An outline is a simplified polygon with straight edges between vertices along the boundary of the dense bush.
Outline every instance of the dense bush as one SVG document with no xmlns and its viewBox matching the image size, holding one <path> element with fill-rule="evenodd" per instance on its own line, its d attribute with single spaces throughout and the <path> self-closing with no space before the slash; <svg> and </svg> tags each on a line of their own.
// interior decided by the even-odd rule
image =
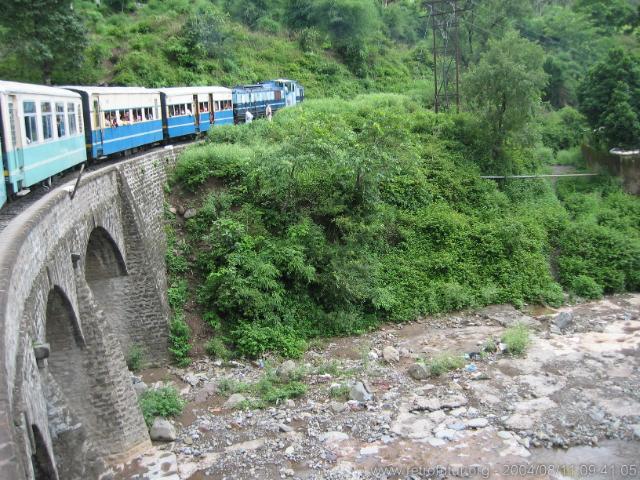
<svg viewBox="0 0 640 480">
<path fill-rule="evenodd" d="M 167 417 L 179 415 L 181 413 L 185 403 L 178 392 L 174 387 L 162 387 L 162 388 L 146 390 L 139 398 L 139 402 L 146 424 L 150 427 L 156 417 Z"/>
<path fill-rule="evenodd" d="M 593 299 L 604 293 L 620 292 L 640 289 L 640 202 L 637 198 L 624 194 L 614 182 L 606 180 L 566 180 L 558 184 L 558 193 L 573 220 L 558 236 L 559 255 L 558 262 L 561 283 L 580 296 Z"/>
<path fill-rule="evenodd" d="M 416 107 L 406 96 L 372 95 L 351 102 L 315 101 L 278 113 L 272 123 L 260 121 L 243 127 L 213 129 L 208 144 L 192 149 L 181 158 L 172 181 L 177 188 L 200 193 L 201 202 L 197 215 L 185 224 L 190 246 L 197 257 L 198 297 L 208 322 L 244 355 L 259 356 L 270 350 L 292 358 L 300 355 L 311 337 L 366 332 L 385 320 L 404 321 L 423 315 L 500 302 L 538 302 L 557 305 L 563 301 L 563 290 L 551 275 L 551 256 L 556 254 L 558 279 L 566 288 L 582 296 L 596 296 L 600 286 L 604 292 L 638 289 L 638 239 L 640 203 L 607 180 L 559 182 L 559 199 L 547 181 L 515 180 L 500 184 L 480 179 L 476 159 L 487 151 L 475 119 L 467 115 L 435 115 Z M 533 152 L 522 150 L 523 157 Z"/>
</svg>

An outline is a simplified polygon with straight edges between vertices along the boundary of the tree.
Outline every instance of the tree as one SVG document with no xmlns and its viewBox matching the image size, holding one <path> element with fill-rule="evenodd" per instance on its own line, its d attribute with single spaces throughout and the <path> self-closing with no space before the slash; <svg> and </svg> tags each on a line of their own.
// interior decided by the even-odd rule
<svg viewBox="0 0 640 480">
<path fill-rule="evenodd" d="M 364 75 L 369 46 L 371 38 L 380 31 L 382 26 L 379 12 L 374 0 L 322 0 L 316 4 L 313 14 L 313 22 L 329 34 L 334 49 L 338 52 L 353 71 L 360 75 Z"/>
<path fill-rule="evenodd" d="M 637 148 L 640 144 L 640 122 L 637 114 L 631 106 L 631 96 L 627 85 L 622 82 L 619 82 L 612 94 L 609 104 L 603 113 L 603 134 L 609 146 L 628 148 Z"/>
<path fill-rule="evenodd" d="M 577 0 L 574 7 L 576 11 L 586 14 L 591 18 L 594 24 L 604 30 L 616 30 L 620 29 L 626 25 L 630 25 L 635 23 L 637 19 L 637 13 L 632 4 L 629 0 Z"/>
<path fill-rule="evenodd" d="M 614 112 L 630 119 L 632 113 L 640 111 L 640 66 L 637 58 L 627 54 L 621 48 L 615 48 L 610 50 L 606 58 L 592 67 L 580 85 L 578 92 L 578 97 L 580 104 L 580 109 L 586 116 L 590 126 L 596 133 L 596 140 L 603 142 L 603 147 L 608 148 L 619 146 L 617 142 L 627 143 L 632 140 L 621 132 L 615 133 L 616 124 L 619 128 L 629 129 L 633 127 L 633 122 L 625 126 L 613 118 Z M 636 129 L 632 134 L 632 138 L 638 139 L 640 132 Z"/>
<path fill-rule="evenodd" d="M 5 52 L 16 56 L 22 64 L 29 67 L 31 71 L 25 79 L 39 81 L 50 84 L 54 76 L 56 80 L 64 81 L 71 79 L 82 63 L 84 50 L 87 44 L 85 27 L 72 9 L 69 0 L 5 0 L 0 18 L 0 24 L 5 27 L 4 38 L 2 43 L 5 47 Z"/>
<path fill-rule="evenodd" d="M 488 49 L 481 57 L 479 62 L 470 69 L 463 82 L 465 96 L 471 109 L 479 114 L 487 128 L 487 133 L 492 139 L 492 155 L 497 168 L 507 172 L 510 168 L 506 162 L 503 149 L 505 142 L 509 136 L 521 132 L 534 115 L 541 101 L 541 94 L 547 82 L 547 76 L 543 70 L 544 56 L 541 47 L 521 37 L 515 31 L 509 31 L 501 40 L 489 40 Z"/>
</svg>

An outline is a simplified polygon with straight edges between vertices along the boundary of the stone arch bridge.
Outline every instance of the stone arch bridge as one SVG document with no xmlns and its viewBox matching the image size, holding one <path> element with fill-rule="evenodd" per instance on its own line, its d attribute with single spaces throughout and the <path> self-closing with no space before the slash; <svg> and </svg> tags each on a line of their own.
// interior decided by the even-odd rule
<svg viewBox="0 0 640 480">
<path fill-rule="evenodd" d="M 73 182 L 49 193 L 12 221 L 0 235 L 0 479 L 98 479 L 108 462 L 125 459 L 149 446 L 149 438 L 124 359 L 132 347 L 141 347 L 150 362 L 158 363 L 166 358 L 168 313 L 164 254 L 166 246 L 163 226 L 165 170 L 175 159 L 178 148 L 147 153 L 84 175 L 72 199 Z"/>
</svg>

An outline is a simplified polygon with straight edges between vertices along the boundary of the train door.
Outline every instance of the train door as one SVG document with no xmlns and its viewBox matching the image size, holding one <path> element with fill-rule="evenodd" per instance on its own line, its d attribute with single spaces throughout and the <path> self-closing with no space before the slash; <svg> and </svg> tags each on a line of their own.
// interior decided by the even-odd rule
<svg viewBox="0 0 640 480">
<path fill-rule="evenodd" d="M 200 131 L 199 118 L 200 120 L 199 108 L 198 95 L 196 94 L 194 95 L 193 96 L 193 107 L 192 109 L 194 117 L 194 123 L 195 131 L 198 132 Z"/>
<path fill-rule="evenodd" d="M 93 144 L 94 142 L 97 150 L 97 155 L 100 156 L 104 150 L 104 129 L 105 127 L 102 112 L 100 107 L 100 103 L 98 97 L 93 98 L 94 123 L 95 139 L 91 139 Z M 106 126 L 110 128 L 110 125 Z"/>
<path fill-rule="evenodd" d="M 9 126 L 11 138 L 9 144 L 14 153 L 14 165 L 8 165 L 10 172 L 10 179 L 14 186 L 14 193 L 16 193 L 23 187 L 21 185 L 24 173 L 24 154 L 18 112 L 18 101 L 15 95 L 9 96 L 8 106 Z M 15 171 L 19 172 L 19 179 L 13 179 L 14 175 L 11 170 L 12 167 Z"/>
<path fill-rule="evenodd" d="M 292 83 L 288 82 L 287 82 L 283 84 L 285 85 L 286 104 L 287 106 L 291 106 L 296 104 L 296 93 Z"/>
<path fill-rule="evenodd" d="M 214 105 L 213 94 L 209 94 L 208 99 L 209 97 L 209 121 L 212 126 L 215 122 L 215 112 Z"/>
</svg>

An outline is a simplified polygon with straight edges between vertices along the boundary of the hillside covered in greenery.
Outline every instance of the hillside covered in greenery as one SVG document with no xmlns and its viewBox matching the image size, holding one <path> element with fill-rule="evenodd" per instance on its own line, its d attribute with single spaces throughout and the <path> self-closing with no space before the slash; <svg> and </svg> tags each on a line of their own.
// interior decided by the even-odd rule
<svg viewBox="0 0 640 480">
<path fill-rule="evenodd" d="M 480 178 L 478 162 L 491 156 L 491 145 L 483 140 L 482 124 L 474 115 L 437 114 L 415 105 L 408 96 L 366 95 L 348 103 L 319 99 L 279 113 L 273 120 L 213 130 L 206 145 L 192 148 L 182 156 L 171 184 L 173 201 L 188 203 L 198 214 L 185 222 L 171 214 L 168 264 L 173 279 L 169 295 L 175 310 L 174 334 L 187 331 L 181 314 L 186 295 L 195 295 L 204 319 L 215 335 L 251 357 L 270 350 L 289 356 L 298 356 L 313 336 L 358 333 L 372 328 L 382 321 L 407 321 L 419 316 L 499 302 L 562 304 L 564 290 L 589 299 L 608 293 L 640 288 L 640 200 L 622 192 L 612 179 L 560 181 L 557 195 L 545 180 L 512 180 L 501 186 Z"/>
</svg>

